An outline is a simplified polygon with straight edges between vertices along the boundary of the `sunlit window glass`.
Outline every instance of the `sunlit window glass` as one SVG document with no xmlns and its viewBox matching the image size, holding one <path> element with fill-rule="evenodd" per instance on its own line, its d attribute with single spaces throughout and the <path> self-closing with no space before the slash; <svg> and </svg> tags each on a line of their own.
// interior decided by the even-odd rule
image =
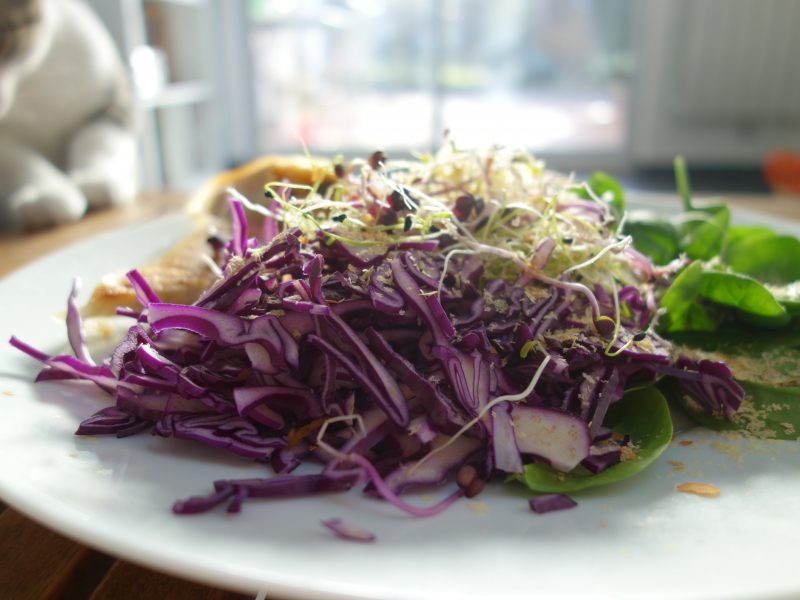
<svg viewBox="0 0 800 600">
<path fill-rule="evenodd" d="M 630 0 L 507 0 L 489 3 L 482 0 L 250 0 L 250 44 L 254 74 L 259 148 L 268 152 L 297 148 L 301 140 L 318 151 L 359 150 L 377 147 L 426 149 L 437 144 L 446 128 L 465 143 L 506 142 L 545 152 L 621 152 L 625 141 L 627 83 L 631 69 Z"/>
</svg>

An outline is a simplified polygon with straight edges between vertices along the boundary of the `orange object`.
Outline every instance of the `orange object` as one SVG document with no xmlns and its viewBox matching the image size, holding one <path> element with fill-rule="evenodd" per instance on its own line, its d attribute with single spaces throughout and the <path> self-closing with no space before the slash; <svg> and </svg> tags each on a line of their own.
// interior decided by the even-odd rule
<svg viewBox="0 0 800 600">
<path fill-rule="evenodd" d="M 765 180 L 768 185 L 773 191 L 786 192 L 800 195 L 800 154 L 785 150 L 779 150 L 769 154 L 764 161 L 763 170 Z"/>
</svg>

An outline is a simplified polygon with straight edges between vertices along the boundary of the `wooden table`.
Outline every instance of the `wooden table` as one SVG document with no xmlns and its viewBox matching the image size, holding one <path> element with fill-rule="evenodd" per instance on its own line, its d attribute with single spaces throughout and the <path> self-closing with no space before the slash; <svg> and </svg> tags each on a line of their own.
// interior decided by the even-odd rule
<svg viewBox="0 0 800 600">
<path fill-rule="evenodd" d="M 141 599 L 231 600 L 244 598 L 248 596 L 211 588 L 158 573 L 112 557 L 65 538 L 33 522 L 12 509 L 0 505 L 0 598 L 5 600 L 28 599 L 77 599 L 108 600 L 120 598 Z M 183 201 L 183 196 L 173 194 L 144 196 L 133 206 L 88 215 L 83 221 L 57 229 L 33 234 L 0 237 L 0 277 L 40 257 L 73 242 L 125 225 L 144 221 L 179 209 Z M 731 204 L 800 220 L 800 198 L 785 196 L 765 197 L 728 197 Z"/>
</svg>

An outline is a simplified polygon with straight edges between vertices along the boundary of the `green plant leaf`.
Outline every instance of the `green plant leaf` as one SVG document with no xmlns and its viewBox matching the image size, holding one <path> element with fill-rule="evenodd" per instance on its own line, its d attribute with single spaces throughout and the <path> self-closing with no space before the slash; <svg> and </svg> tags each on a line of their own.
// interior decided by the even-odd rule
<svg viewBox="0 0 800 600">
<path fill-rule="evenodd" d="M 716 303 L 733 308 L 743 313 L 743 317 L 750 316 L 758 318 L 749 321 L 765 326 L 780 326 L 789 322 L 790 316 L 768 289 L 754 279 L 746 275 L 716 271 L 705 271 L 700 276 L 697 290 L 700 295 Z"/>
<path fill-rule="evenodd" d="M 689 257 L 694 259 L 709 260 L 717 256 L 722 250 L 730 220 L 730 211 L 726 204 L 694 205 L 691 196 L 691 189 L 687 167 L 682 156 L 676 156 L 674 160 L 674 168 L 676 187 L 681 199 L 684 213 L 681 217 L 682 222 L 680 226 L 681 238 L 681 248 Z"/>
<path fill-rule="evenodd" d="M 755 234 L 739 238 L 726 248 L 723 259 L 734 271 L 748 275 L 765 282 L 777 284 L 786 284 L 800 279 L 800 240 L 791 236 L 781 236 L 777 235 L 765 236 L 762 231 Z"/>
<path fill-rule="evenodd" d="M 691 418 L 701 425 L 716 430 L 739 431 L 744 435 L 761 439 L 800 440 L 800 387 L 777 387 L 753 382 L 739 381 L 745 390 L 745 399 L 731 422 L 716 418 L 697 408 L 693 403 L 682 396 L 680 400 Z"/>
<path fill-rule="evenodd" d="M 684 158 L 681 156 L 676 156 L 674 160 L 674 170 L 677 190 L 681 198 L 684 211 L 689 211 L 693 210 L 691 196 L 691 192 L 688 173 Z"/>
<path fill-rule="evenodd" d="M 721 258 L 726 262 L 731 251 L 735 252 L 739 243 L 748 243 L 752 240 L 766 239 L 776 235 L 772 229 L 764 226 L 754 225 L 741 225 L 739 226 L 733 226 L 728 228 Z"/>
<path fill-rule="evenodd" d="M 777 294 L 775 294 L 775 297 L 792 317 L 796 317 L 800 316 L 800 300 L 792 299 L 785 299 L 781 297 Z"/>
<path fill-rule="evenodd" d="M 738 379 L 755 383 L 785 388 L 800 386 L 800 332 L 785 329 L 777 331 L 750 332 L 744 337 L 741 331 L 731 330 L 722 330 L 713 333 L 683 332 L 670 337 L 675 353 L 696 360 L 706 359 L 724 362 L 732 369 Z"/>
<path fill-rule="evenodd" d="M 589 178 L 588 184 L 594 194 L 608 203 L 615 218 L 619 221 L 624 213 L 626 208 L 625 194 L 622 186 L 617 180 L 607 173 L 600 171 L 594 171 Z M 581 198 L 590 199 L 589 193 L 583 188 L 578 188 L 577 193 Z"/>
<path fill-rule="evenodd" d="M 626 393 L 625 397 L 610 410 L 604 424 L 611 427 L 617 432 L 630 435 L 637 449 L 634 458 L 617 464 L 598 474 L 593 474 L 580 467 L 569 473 L 560 473 L 544 465 L 532 464 L 526 465 L 524 473 L 514 477 L 533 491 L 542 492 L 573 492 L 592 487 L 614 483 L 628 478 L 640 472 L 651 464 L 668 446 L 672 437 L 672 422 L 666 399 L 653 385 L 649 387 Z"/>
<path fill-rule="evenodd" d="M 683 270 L 675 279 L 662 298 L 660 304 L 667 311 L 659 323 L 659 331 L 666 333 L 685 331 L 715 331 L 719 326 L 721 315 L 712 313 L 702 304 L 698 302 L 700 285 L 703 275 L 703 265 L 699 261 L 695 261 Z"/>
<path fill-rule="evenodd" d="M 594 192 L 601 198 L 609 202 L 612 212 L 618 221 L 625 212 L 626 206 L 624 191 L 620 183 L 615 179 L 606 173 L 599 171 L 595 171 L 590 177 L 589 184 Z"/>
<path fill-rule="evenodd" d="M 681 223 L 679 229 L 681 234 L 680 247 L 691 259 L 709 260 L 719 255 L 723 247 L 730 219 L 730 211 L 726 205 L 710 205 L 701 209 L 697 208 L 692 211 L 684 213 L 680 218 Z"/>
<path fill-rule="evenodd" d="M 768 287 L 770 291 L 792 317 L 796 317 L 800 316 L 800 279 L 787 285 L 772 285 Z"/>
<path fill-rule="evenodd" d="M 674 225 L 668 221 L 657 217 L 631 215 L 625 224 L 624 232 L 632 236 L 634 247 L 647 256 L 657 265 L 664 265 L 678 257 L 680 249 L 678 232 Z"/>
</svg>

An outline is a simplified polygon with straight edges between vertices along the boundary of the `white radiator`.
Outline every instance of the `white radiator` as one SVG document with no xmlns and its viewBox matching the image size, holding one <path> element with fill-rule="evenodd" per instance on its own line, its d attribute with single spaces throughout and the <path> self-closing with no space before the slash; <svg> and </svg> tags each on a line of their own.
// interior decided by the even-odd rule
<svg viewBox="0 0 800 600">
<path fill-rule="evenodd" d="M 758 163 L 769 150 L 781 147 L 800 149 L 800 0 L 650 0 L 637 4 L 637 75 L 633 89 L 631 143 L 634 161 L 641 164 L 664 163 L 677 153 L 685 154 L 696 163 Z"/>
</svg>

